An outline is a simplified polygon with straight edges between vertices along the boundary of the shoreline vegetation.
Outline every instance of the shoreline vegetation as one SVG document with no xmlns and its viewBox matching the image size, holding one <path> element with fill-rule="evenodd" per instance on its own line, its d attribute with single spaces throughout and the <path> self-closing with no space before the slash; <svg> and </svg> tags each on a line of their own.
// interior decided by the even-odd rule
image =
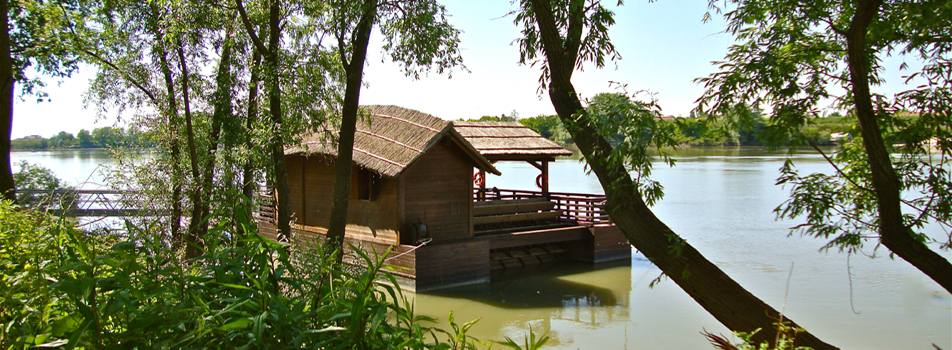
<svg viewBox="0 0 952 350">
<path fill-rule="evenodd" d="M 769 128 L 767 119 L 762 116 L 760 111 L 748 110 L 753 115 L 743 118 L 720 116 L 716 118 L 710 118 L 706 116 L 692 115 L 686 117 L 662 116 L 657 117 L 665 128 L 669 128 L 675 135 L 675 139 L 681 147 L 703 146 L 762 146 L 767 145 L 761 137 L 764 130 Z M 854 128 L 854 118 L 834 113 L 828 116 L 814 119 L 810 124 L 803 127 L 804 144 L 813 144 L 819 146 L 835 146 L 839 139 L 848 137 L 856 132 Z M 565 147 L 574 148 L 574 142 L 556 115 L 543 115 L 527 118 L 519 118 L 515 111 L 509 115 L 486 116 L 476 119 L 469 119 L 464 121 L 486 121 L 507 122 L 516 121 L 535 131 L 541 135 Z M 623 135 L 615 135 L 609 141 L 620 142 Z M 751 120 L 747 123 L 734 123 L 730 120 Z M 907 118 L 916 118 L 912 116 L 903 116 Z"/>
<path fill-rule="evenodd" d="M 71 133 L 62 131 L 52 137 L 46 138 L 39 135 L 33 135 L 11 140 L 11 149 L 15 151 L 77 149 L 97 149 L 115 147 L 140 147 L 149 148 L 158 145 L 146 132 L 135 127 L 126 128 L 120 127 L 106 127 L 95 128 L 91 132 L 82 128 L 75 136 Z"/>
<path fill-rule="evenodd" d="M 741 125 L 731 124 L 731 119 L 723 116 L 711 119 L 706 116 L 690 115 L 686 117 L 677 116 L 658 116 L 658 120 L 675 133 L 675 138 L 681 147 L 704 146 L 762 146 L 766 144 L 760 136 L 768 126 L 766 118 L 762 117 L 759 111 L 751 110 L 755 117 L 751 118 L 752 122 Z M 37 135 L 33 135 L 11 140 L 11 148 L 16 151 L 33 150 L 64 150 L 97 149 L 115 147 L 133 147 L 150 148 L 158 144 L 147 132 L 134 127 L 127 128 L 106 126 L 89 131 L 82 129 L 76 135 L 63 131 L 48 138 Z M 835 146 L 840 138 L 847 138 L 856 133 L 854 119 L 836 112 L 828 116 L 814 119 L 812 123 L 803 127 L 804 143 L 820 146 Z M 570 149 L 575 149 L 574 142 L 556 115 L 542 115 L 521 119 L 515 110 L 510 115 L 486 116 L 476 119 L 459 119 L 459 121 L 484 121 L 507 122 L 516 121 L 535 131 L 544 137 Z M 917 118 L 913 115 L 900 113 L 900 117 L 911 121 Z"/>
</svg>

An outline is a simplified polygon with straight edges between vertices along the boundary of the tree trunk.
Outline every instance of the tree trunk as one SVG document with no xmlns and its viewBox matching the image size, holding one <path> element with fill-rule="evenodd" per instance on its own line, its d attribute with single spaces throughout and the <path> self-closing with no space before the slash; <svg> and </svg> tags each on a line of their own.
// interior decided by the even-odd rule
<svg viewBox="0 0 952 350">
<path fill-rule="evenodd" d="M 206 218 L 210 213 L 210 204 L 215 172 L 216 158 L 223 120 L 232 116 L 231 96 L 232 88 L 231 65 L 232 33 L 230 28 L 224 42 L 218 71 L 216 77 L 217 88 L 214 97 L 214 110 L 212 116 L 212 124 L 209 139 L 210 150 L 204 166 L 203 182 L 202 189 L 201 217 Z M 209 222 L 204 220 L 199 228 L 199 235 L 203 236 L 207 233 Z"/>
<path fill-rule="evenodd" d="M 13 63 L 11 55 L 11 41 L 9 33 L 10 28 L 8 15 L 9 7 L 8 0 L 0 0 L 0 23 L 3 27 L 0 31 L 0 198 L 16 202 L 15 185 L 12 172 L 10 153 L 14 102 L 13 89 L 14 91 Z"/>
<path fill-rule="evenodd" d="M 188 68 L 184 52 L 183 42 L 179 40 L 176 50 L 178 54 L 182 78 L 183 107 L 186 125 L 187 144 L 189 157 L 189 163 L 192 177 L 191 181 L 192 187 L 190 193 L 190 200 L 192 203 L 192 207 L 189 226 L 186 238 L 186 258 L 192 258 L 198 256 L 201 248 L 198 229 L 200 223 L 203 219 L 201 215 L 202 211 L 201 206 L 202 197 L 201 179 L 199 170 L 192 117 L 190 109 Z"/>
<path fill-rule="evenodd" d="M 545 0 L 533 0 L 532 4 L 551 74 L 549 94 L 556 111 L 585 157 L 588 164 L 599 180 L 608 198 L 607 209 L 616 225 L 631 243 L 666 275 L 720 322 L 733 331 L 749 332 L 762 328 L 753 338 L 757 343 L 774 342 L 776 334 L 775 322 L 782 321 L 791 327 L 799 327 L 743 288 L 676 234 L 656 217 L 644 201 L 623 165 L 609 161 L 612 147 L 597 131 L 578 98 L 571 81 L 577 49 L 571 50 L 578 38 L 561 39 L 549 2 Z M 831 345 L 823 342 L 811 334 L 804 332 L 796 335 L 797 346 L 809 346 L 815 349 L 836 349 Z"/>
<path fill-rule="evenodd" d="M 180 233 L 181 229 L 182 205 L 182 180 L 179 169 L 180 163 L 180 151 L 178 137 L 178 108 L 171 66 L 168 60 L 168 54 L 164 46 L 164 37 L 159 29 L 154 29 L 155 40 L 157 44 L 155 48 L 158 52 L 158 57 L 166 88 L 166 98 L 168 106 L 165 111 L 167 115 L 169 139 L 169 155 L 172 168 L 170 172 L 171 180 L 171 197 L 170 238 L 174 250 L 184 243 Z M 158 20 L 158 10 L 153 6 L 153 12 Z"/>
<path fill-rule="evenodd" d="M 356 28 L 351 45 L 353 51 L 349 63 L 344 56 L 340 56 L 347 75 L 341 125 L 339 132 L 338 149 L 334 177 L 332 209 L 327 235 L 325 254 L 336 254 L 336 264 L 341 264 L 345 231 L 351 184 L 351 175 L 354 139 L 359 108 L 359 97 L 365 60 L 370 37 L 376 15 L 376 0 L 370 0 L 365 3 L 364 11 Z"/>
<path fill-rule="evenodd" d="M 260 78 L 260 66 L 262 57 L 260 51 L 255 49 L 252 55 L 252 63 L 248 97 L 248 107 L 245 132 L 245 142 L 249 150 L 255 148 L 251 136 L 257 118 L 258 110 L 258 85 Z M 249 157 L 244 163 L 242 177 L 242 193 L 246 200 L 248 205 L 256 202 L 253 199 L 256 189 L 256 181 L 254 175 L 254 161 Z M 248 213 L 251 214 L 252 208 L 248 207 Z M 254 220 L 251 216 L 247 220 Z"/>
<path fill-rule="evenodd" d="M 284 241 L 290 241 L 291 237 L 290 220 L 290 194 L 284 150 L 284 145 L 282 129 L 282 122 L 283 118 L 282 111 L 279 73 L 280 69 L 280 40 L 281 36 L 279 0 L 272 0 L 269 12 L 269 48 L 268 63 L 270 72 L 269 79 L 269 96 L 272 136 L 270 146 L 273 168 L 273 181 L 275 186 L 276 194 L 274 199 L 277 212 L 277 223 L 280 239 Z"/>
<path fill-rule="evenodd" d="M 912 230 L 903 223 L 901 208 L 901 183 L 893 167 L 889 153 L 886 148 L 872 103 L 869 82 L 869 60 L 867 53 L 866 37 L 869 25 L 875 19 L 882 4 L 882 0 L 873 0 L 860 3 L 847 34 L 847 50 L 853 96 L 872 178 L 873 186 L 877 199 L 880 222 L 880 241 L 891 251 L 916 267 L 948 291 L 952 293 L 952 263 L 915 238 Z"/>
</svg>

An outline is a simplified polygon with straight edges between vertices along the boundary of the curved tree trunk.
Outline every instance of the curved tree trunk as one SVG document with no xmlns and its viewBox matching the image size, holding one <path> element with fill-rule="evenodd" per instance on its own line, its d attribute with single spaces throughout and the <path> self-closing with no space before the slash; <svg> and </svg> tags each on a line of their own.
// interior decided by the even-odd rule
<svg viewBox="0 0 952 350">
<path fill-rule="evenodd" d="M 345 231 L 351 184 L 351 175 L 353 152 L 353 148 L 359 105 L 359 97 L 364 65 L 370 36 L 376 15 L 376 0 L 370 0 L 365 3 L 366 7 L 357 26 L 351 45 L 353 51 L 349 63 L 345 57 L 341 56 L 347 75 L 341 125 L 339 133 L 338 152 L 334 174 L 333 197 L 330 221 L 327 236 L 327 245 L 326 254 L 336 254 L 336 263 L 341 264 Z"/>
<path fill-rule="evenodd" d="M 913 237 L 914 232 L 903 223 L 901 207 L 900 181 L 894 169 L 873 109 L 869 84 L 869 58 L 867 52 L 866 37 L 869 25 L 876 17 L 882 4 L 882 0 L 861 1 L 847 34 L 847 53 L 854 102 L 873 182 L 873 187 L 877 198 L 880 221 L 880 241 L 891 251 L 916 267 L 948 291 L 952 293 L 952 263 Z"/>
<path fill-rule="evenodd" d="M 560 118 L 584 155 L 588 164 L 599 180 L 608 198 L 607 209 L 616 225 L 631 243 L 681 288 L 721 323 L 733 331 L 750 332 L 762 328 L 753 338 L 757 343 L 774 342 L 776 334 L 775 322 L 782 321 L 791 327 L 799 327 L 742 287 L 659 220 L 645 203 L 623 165 L 608 161 L 612 149 L 609 143 L 598 133 L 591 120 L 587 117 L 571 82 L 571 75 L 575 65 L 581 31 L 578 26 L 569 25 L 568 38 L 564 39 L 560 36 L 548 0 L 533 0 L 532 4 L 551 74 L 549 95 Z M 835 349 L 835 347 L 820 340 L 808 332 L 797 333 L 796 344 L 817 349 Z M 581 5 L 577 8 L 572 17 L 582 17 Z M 569 18 L 577 23 L 581 23 L 581 18 Z"/>
</svg>

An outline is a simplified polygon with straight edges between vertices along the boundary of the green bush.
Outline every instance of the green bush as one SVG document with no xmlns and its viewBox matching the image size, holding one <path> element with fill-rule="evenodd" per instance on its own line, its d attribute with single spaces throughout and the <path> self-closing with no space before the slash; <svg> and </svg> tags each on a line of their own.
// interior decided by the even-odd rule
<svg viewBox="0 0 952 350">
<path fill-rule="evenodd" d="M 447 332 L 422 325 L 432 319 L 414 315 L 392 276 L 381 269 L 382 259 L 358 253 L 366 268 L 331 269 L 320 253 L 303 248 L 290 254 L 288 244 L 271 241 L 259 235 L 240 232 L 257 232 L 252 221 L 240 219 L 236 224 L 228 217 L 215 218 L 219 224 L 208 231 L 203 256 L 183 262 L 155 232 L 156 227 L 127 224 L 123 234 L 81 231 L 62 219 L 0 202 L 0 321 L 0 349 L 22 349 L 34 346 L 101 349 L 106 348 L 172 349 L 201 348 L 444 349 L 474 349 L 478 341 L 464 335 L 471 323 Z M 239 233 L 226 230 L 234 224 L 243 228 Z M 237 212 L 247 214 L 247 209 L 236 205 Z"/>
<path fill-rule="evenodd" d="M 66 183 L 55 175 L 50 169 L 22 160 L 16 164 L 18 171 L 12 175 L 19 190 L 42 190 L 46 192 L 42 193 L 21 193 L 17 195 L 17 199 L 22 206 L 29 207 L 51 206 L 55 208 L 67 209 L 77 207 L 77 197 L 75 194 L 67 193 L 56 193 L 53 191 L 73 190 L 74 188 Z"/>
</svg>

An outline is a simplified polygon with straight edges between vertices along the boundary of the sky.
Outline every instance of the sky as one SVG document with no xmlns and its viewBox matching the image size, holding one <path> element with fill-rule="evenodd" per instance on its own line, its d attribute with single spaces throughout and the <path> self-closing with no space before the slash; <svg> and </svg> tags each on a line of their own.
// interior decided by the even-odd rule
<svg viewBox="0 0 952 350">
<path fill-rule="evenodd" d="M 361 93 L 361 104 L 392 104 L 425 112 L 448 120 L 478 118 L 484 115 L 510 115 L 514 110 L 521 118 L 555 113 L 546 94 L 538 94 L 539 68 L 519 65 L 518 47 L 511 43 L 521 35 L 511 16 L 506 15 L 516 7 L 507 0 L 444 0 L 451 24 L 462 30 L 460 48 L 467 71 L 454 69 L 451 77 L 434 73 L 416 80 L 406 77 L 397 66 L 384 60 L 379 34 L 372 40 L 365 75 L 366 86 Z M 722 59 L 733 41 L 731 36 L 723 33 L 724 23 L 716 14 L 712 22 L 702 23 L 702 18 L 708 10 L 706 0 L 630 1 L 618 8 L 609 0 L 602 3 L 615 12 L 616 24 L 608 31 L 622 59 L 599 69 L 589 66 L 573 75 L 573 83 L 583 98 L 602 92 L 618 91 L 609 82 L 625 83 L 629 92 L 645 90 L 654 93 L 665 115 L 688 115 L 704 89 L 692 80 L 716 72 L 716 67 L 710 62 Z M 63 130 L 75 134 L 80 130 L 117 125 L 116 114 L 107 114 L 97 118 L 94 107 L 84 107 L 83 94 L 95 72 L 88 66 L 76 74 L 62 81 L 50 80 L 46 90 L 51 101 L 37 104 L 32 96 L 16 102 L 12 138 L 34 135 L 49 137 Z"/>
</svg>

